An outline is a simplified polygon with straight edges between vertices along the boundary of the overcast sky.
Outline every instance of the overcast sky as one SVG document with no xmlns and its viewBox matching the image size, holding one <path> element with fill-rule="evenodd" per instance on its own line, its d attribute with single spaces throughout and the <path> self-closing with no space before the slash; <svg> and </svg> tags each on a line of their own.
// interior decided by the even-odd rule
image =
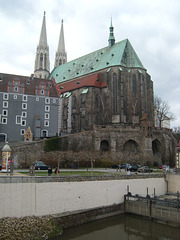
<svg viewBox="0 0 180 240">
<path fill-rule="evenodd" d="M 0 0 L 0 72 L 29 76 L 34 71 L 34 67 L 36 48 L 39 41 L 40 33 L 44 11 L 46 11 L 46 22 L 47 36 L 50 53 L 50 62 L 52 71 L 54 64 L 55 53 L 57 49 L 61 23 L 62 18 L 64 22 L 65 47 L 67 52 L 68 61 L 69 61 L 104 47 L 108 45 L 110 18 L 112 17 L 116 42 L 128 38 L 140 59 L 150 75 L 154 84 L 154 93 L 162 98 L 171 106 L 171 110 L 177 118 L 171 124 L 171 126 L 180 126 L 180 26 L 180 0 L 113 0 Z"/>
</svg>

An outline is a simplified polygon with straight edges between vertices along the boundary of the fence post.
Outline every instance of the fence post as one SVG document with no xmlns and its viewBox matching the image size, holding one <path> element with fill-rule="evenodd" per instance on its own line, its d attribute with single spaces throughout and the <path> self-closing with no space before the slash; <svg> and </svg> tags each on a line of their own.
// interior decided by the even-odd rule
<svg viewBox="0 0 180 240">
<path fill-rule="evenodd" d="M 177 212 L 179 212 L 179 191 L 177 191 Z"/>
<path fill-rule="evenodd" d="M 124 212 L 126 212 L 126 195 L 124 195 Z"/>
</svg>

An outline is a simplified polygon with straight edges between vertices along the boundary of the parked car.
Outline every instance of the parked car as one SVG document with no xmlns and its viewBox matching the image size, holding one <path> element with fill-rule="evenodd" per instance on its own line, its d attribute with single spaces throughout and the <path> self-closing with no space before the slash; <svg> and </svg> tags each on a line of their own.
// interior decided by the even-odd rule
<svg viewBox="0 0 180 240">
<path fill-rule="evenodd" d="M 135 172 L 139 169 L 137 168 L 141 168 L 141 165 L 137 164 L 134 164 L 134 166 L 133 164 L 129 170 L 133 172 Z"/>
<path fill-rule="evenodd" d="M 119 167 L 122 169 L 129 170 L 131 168 L 131 164 L 126 163 L 124 164 L 123 164 Z"/>
<path fill-rule="evenodd" d="M 2 170 L 2 164 L 0 162 L 0 170 Z"/>
<path fill-rule="evenodd" d="M 35 165 L 35 170 L 48 170 L 49 166 L 47 166 L 44 162 L 40 161 L 35 162 L 35 163 L 34 167 Z"/>
<path fill-rule="evenodd" d="M 137 169 L 138 172 L 148 173 L 149 172 L 150 173 L 154 171 L 147 166 L 144 166 Z"/>
<path fill-rule="evenodd" d="M 120 165 L 116 164 L 115 164 L 110 167 L 114 169 L 120 168 Z"/>
</svg>

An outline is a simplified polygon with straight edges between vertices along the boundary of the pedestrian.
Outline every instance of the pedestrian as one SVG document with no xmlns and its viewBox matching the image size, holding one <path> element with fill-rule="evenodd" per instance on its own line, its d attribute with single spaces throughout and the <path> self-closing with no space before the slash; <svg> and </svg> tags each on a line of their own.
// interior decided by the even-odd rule
<svg viewBox="0 0 180 240">
<path fill-rule="evenodd" d="M 55 170 L 55 173 L 57 176 L 58 172 L 57 167 Z"/>
<path fill-rule="evenodd" d="M 52 172 L 52 168 L 50 166 L 48 169 L 48 176 L 51 176 Z"/>
</svg>

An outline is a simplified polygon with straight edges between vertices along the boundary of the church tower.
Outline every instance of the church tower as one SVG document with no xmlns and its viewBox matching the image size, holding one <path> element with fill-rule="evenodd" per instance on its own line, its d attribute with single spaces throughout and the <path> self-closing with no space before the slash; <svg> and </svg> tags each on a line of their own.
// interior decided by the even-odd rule
<svg viewBox="0 0 180 240">
<path fill-rule="evenodd" d="M 109 43 L 109 47 L 112 47 L 115 43 L 115 39 L 113 29 L 114 29 L 112 25 L 112 17 L 111 19 L 111 24 L 109 28 L 110 32 L 109 33 L 109 37 L 108 41 Z"/>
<path fill-rule="evenodd" d="M 67 62 L 67 54 L 65 50 L 64 32 L 63 27 L 63 21 L 62 19 L 61 26 L 60 35 L 59 40 L 58 47 L 55 57 L 55 61 L 54 68 L 58 66 Z"/>
<path fill-rule="evenodd" d="M 39 44 L 37 47 L 35 63 L 34 74 L 35 77 L 40 78 L 48 78 L 49 76 L 50 68 L 49 51 L 49 47 L 47 43 L 46 25 L 46 20 L 45 11 L 44 14 L 41 31 L 40 37 Z"/>
</svg>

